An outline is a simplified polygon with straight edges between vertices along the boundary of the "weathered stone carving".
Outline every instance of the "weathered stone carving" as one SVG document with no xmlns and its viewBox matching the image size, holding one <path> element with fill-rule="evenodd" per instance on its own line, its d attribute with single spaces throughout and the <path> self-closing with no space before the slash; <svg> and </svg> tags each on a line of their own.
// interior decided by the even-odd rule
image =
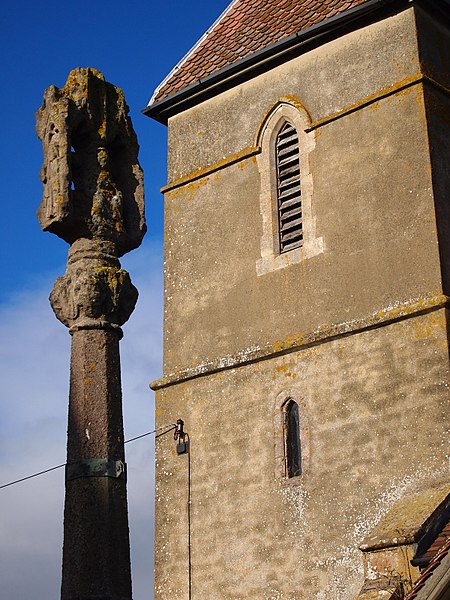
<svg viewBox="0 0 450 600">
<path fill-rule="evenodd" d="M 132 284 L 128 273 L 120 267 L 119 261 L 113 256 L 105 253 L 105 245 L 98 244 L 94 247 L 91 241 L 83 239 L 74 243 L 69 252 L 68 266 L 65 275 L 57 279 L 50 297 L 51 304 L 57 318 L 72 331 L 76 329 L 119 327 L 128 320 L 135 307 L 138 295 L 137 289 Z"/>
<path fill-rule="evenodd" d="M 104 80 L 98 71 L 89 68 L 72 70 L 63 89 L 52 86 L 46 90 L 43 105 L 37 113 L 37 132 L 44 149 L 44 163 L 41 171 L 44 193 L 38 216 L 42 228 L 59 236 L 70 244 L 66 273 L 56 280 L 50 301 L 57 318 L 71 330 L 72 342 L 67 457 L 62 589 L 61 596 L 63 600 L 104 598 L 122 600 L 132 599 L 120 375 L 119 340 L 122 334 L 121 327 L 129 318 L 135 306 L 138 294 L 127 272 L 121 269 L 118 257 L 139 245 L 145 232 L 143 177 L 138 161 L 138 146 L 122 91 Z M 97 465 L 112 465 L 115 467 L 97 469 Z M 115 468 L 121 464 L 120 474 Z"/>
<path fill-rule="evenodd" d="M 37 133 L 43 144 L 44 162 L 40 176 L 44 186 L 44 195 L 37 215 L 43 229 L 54 233 L 71 244 L 80 237 L 91 239 L 105 239 L 115 242 L 118 257 L 139 246 L 146 231 L 144 212 L 143 174 L 137 158 L 139 146 L 130 119 L 122 90 L 107 82 L 98 70 L 78 68 L 71 72 L 63 89 L 51 86 L 45 91 L 43 104 L 37 113 Z"/>
<path fill-rule="evenodd" d="M 138 295 L 127 273 L 121 269 L 117 257 L 139 245 L 146 230 L 144 212 L 143 175 L 137 157 L 139 148 L 122 91 L 106 81 L 98 70 L 78 68 L 70 72 L 66 85 L 61 89 L 51 85 L 45 92 L 43 105 L 37 113 L 37 133 L 43 144 L 44 162 L 40 176 L 44 186 L 43 198 L 37 215 L 43 229 L 54 233 L 71 244 L 66 274 L 57 280 L 51 296 L 51 303 L 58 319 L 70 328 L 119 327 L 131 316 Z"/>
</svg>

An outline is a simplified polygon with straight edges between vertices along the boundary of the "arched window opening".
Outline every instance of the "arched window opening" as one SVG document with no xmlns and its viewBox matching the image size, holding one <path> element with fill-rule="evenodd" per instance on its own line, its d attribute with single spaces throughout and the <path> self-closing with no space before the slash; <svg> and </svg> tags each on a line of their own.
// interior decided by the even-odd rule
<svg viewBox="0 0 450 600">
<path fill-rule="evenodd" d="M 281 98 L 265 115 L 257 134 L 254 145 L 262 150 L 256 157 L 260 178 L 260 211 L 262 223 L 260 247 L 260 256 L 256 263 L 257 276 L 261 276 L 279 269 L 289 268 L 305 260 L 323 253 L 324 249 L 323 238 L 316 235 L 316 217 L 313 210 L 313 175 L 310 169 L 310 154 L 314 150 L 316 131 L 310 130 L 311 122 L 309 115 L 299 102 L 292 106 L 290 97 L 289 102 Z"/>
<path fill-rule="evenodd" d="M 295 401 L 291 400 L 287 403 L 285 410 L 284 429 L 285 427 L 285 449 L 286 471 L 286 476 L 290 478 L 301 475 L 301 456 L 300 433 L 300 426 L 298 405 Z"/>
<path fill-rule="evenodd" d="M 278 218 L 279 246 L 281 254 L 302 246 L 303 240 L 302 212 L 299 147 L 299 141 L 297 131 L 287 120 L 279 132 L 276 139 L 276 166 L 277 188 Z"/>
</svg>

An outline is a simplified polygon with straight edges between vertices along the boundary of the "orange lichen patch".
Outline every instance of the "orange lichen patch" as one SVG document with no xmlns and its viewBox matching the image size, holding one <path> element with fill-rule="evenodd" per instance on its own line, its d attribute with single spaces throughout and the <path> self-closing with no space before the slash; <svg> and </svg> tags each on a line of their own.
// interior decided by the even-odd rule
<svg viewBox="0 0 450 600">
<path fill-rule="evenodd" d="M 428 127 L 428 122 L 426 113 L 425 100 L 425 96 L 424 85 L 422 85 L 418 91 L 416 95 L 415 100 L 416 104 L 419 106 L 420 112 L 419 117 L 421 122 Z"/>
<path fill-rule="evenodd" d="M 99 135 L 102 139 L 106 139 L 106 129 L 107 125 L 106 123 L 106 119 L 104 119 L 101 124 L 98 130 Z"/>
<path fill-rule="evenodd" d="M 74 99 L 79 99 L 85 102 L 88 97 L 89 90 L 84 78 L 86 74 L 91 74 L 100 80 L 105 81 L 103 74 L 95 68 L 88 67 L 84 69 L 83 68 L 71 70 L 65 85 L 63 89 L 64 93 L 72 95 Z"/>
<path fill-rule="evenodd" d="M 278 341 L 272 344 L 272 348 L 274 352 L 281 352 L 292 347 L 301 345 L 306 342 L 307 338 L 303 333 L 299 333 L 294 335 L 289 336 L 283 340 Z"/>
<path fill-rule="evenodd" d="M 415 85 L 419 84 L 425 80 L 424 76 L 420 73 L 404 79 L 387 88 L 381 89 L 376 92 L 329 115 L 312 123 L 310 129 L 314 129 L 322 126 L 340 118 L 348 114 L 356 111 L 366 106 L 372 105 L 380 100 L 388 97 L 392 95 L 396 95 L 402 92 L 409 93 L 411 87 Z"/>
<path fill-rule="evenodd" d="M 413 320 L 413 330 L 416 338 L 422 340 L 429 340 L 440 344 L 442 341 L 442 332 L 445 332 L 447 327 L 446 321 L 444 315 L 431 315 L 425 320 Z"/>
<path fill-rule="evenodd" d="M 124 284 L 125 280 L 129 277 L 128 272 L 122 269 L 117 270 L 113 268 L 108 270 L 108 282 L 111 288 L 115 288 L 119 286 Z"/>
<path fill-rule="evenodd" d="M 161 188 L 161 193 L 166 193 L 176 188 L 181 187 L 196 180 L 207 177 L 215 172 L 227 167 L 233 164 L 244 160 L 251 157 L 260 152 L 260 147 L 248 147 L 237 153 L 229 156 L 213 164 L 190 173 Z"/>
<path fill-rule="evenodd" d="M 411 303 L 404 303 L 379 311 L 374 314 L 374 319 L 382 321 L 396 319 L 410 314 L 427 310 L 441 304 L 446 304 L 448 300 L 447 296 L 441 294 L 432 297 L 424 298 L 412 301 Z"/>
<path fill-rule="evenodd" d="M 84 378 L 83 381 L 84 384 L 87 385 L 91 384 L 93 380 L 90 378 Z"/>
<path fill-rule="evenodd" d="M 333 325 L 325 325 L 307 334 L 303 333 L 298 333 L 263 347 L 258 346 L 247 348 L 235 354 L 202 363 L 196 366 L 178 369 L 166 376 L 150 384 L 151 389 L 160 389 L 208 374 L 219 372 L 239 365 L 266 359 L 281 354 L 311 347 L 330 339 L 365 330 L 381 324 L 393 322 L 427 311 L 445 308 L 448 302 L 448 297 L 440 293 L 439 295 L 416 299 L 392 307 L 388 307 L 364 318 L 340 323 Z"/>
<path fill-rule="evenodd" d="M 97 278 L 106 279 L 108 284 L 109 288 L 114 291 L 121 286 L 123 286 L 126 281 L 129 277 L 127 271 L 113 267 L 99 267 L 95 269 L 95 277 L 93 277 L 93 282 Z"/>
<path fill-rule="evenodd" d="M 287 371 L 283 372 L 284 377 L 290 377 L 293 379 L 295 379 L 297 377 L 297 373 L 293 373 L 290 371 Z M 273 381 L 274 381 L 279 378 L 277 374 L 274 375 L 272 375 L 272 377 Z"/>
<path fill-rule="evenodd" d="M 272 376 L 272 379 L 275 380 L 280 376 L 282 376 L 290 378 L 296 378 L 297 374 L 289 369 L 287 365 L 284 364 L 275 368 L 276 373 Z"/>
<path fill-rule="evenodd" d="M 185 199 L 190 202 L 194 199 L 194 197 L 200 188 L 201 188 L 207 184 L 209 180 L 209 176 L 202 179 L 198 179 L 188 183 L 183 187 L 179 194 Z"/>
<path fill-rule="evenodd" d="M 89 363 L 86 367 L 87 370 L 90 371 L 94 371 L 97 367 L 96 363 Z"/>
</svg>

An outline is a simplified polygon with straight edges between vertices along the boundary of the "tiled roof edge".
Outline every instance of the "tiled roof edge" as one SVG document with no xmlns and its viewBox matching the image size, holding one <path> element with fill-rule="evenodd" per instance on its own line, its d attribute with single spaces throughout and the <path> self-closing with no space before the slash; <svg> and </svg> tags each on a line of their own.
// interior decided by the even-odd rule
<svg viewBox="0 0 450 600">
<path fill-rule="evenodd" d="M 450 519 L 450 493 L 446 498 L 429 517 L 423 525 L 422 530 L 416 540 L 418 542 L 414 557 L 412 558 L 411 563 L 414 566 L 424 566 L 431 562 L 429 559 L 424 561 L 422 558 L 433 543 L 441 534 Z"/>
<path fill-rule="evenodd" d="M 162 123 L 166 124 L 169 116 L 181 111 L 173 108 L 184 104 L 195 96 L 203 95 L 210 89 L 237 77 L 254 69 L 260 64 L 285 52 L 303 44 L 316 37 L 320 37 L 333 30 L 338 30 L 348 24 L 352 23 L 369 14 L 393 4 L 398 5 L 407 5 L 416 0 L 367 0 L 366 2 L 299 31 L 245 57 L 213 73 L 158 101 L 151 103 L 157 93 L 154 93 L 148 105 L 141 111 L 146 115 Z M 193 47 L 176 68 L 180 68 L 182 62 L 193 52 Z M 226 9 L 225 13 L 238 1 L 234 0 L 230 6 Z M 215 23 L 221 19 L 224 12 Z M 198 47 L 200 41 L 194 46 Z M 168 75 L 164 81 L 168 81 Z M 160 90 L 162 83 L 158 86 Z"/>
<path fill-rule="evenodd" d="M 405 600 L 410 600 L 429 597 L 429 593 L 423 589 L 436 571 L 437 569 L 450 552 L 450 537 L 444 544 L 425 570 L 416 581 L 413 588 Z M 426 593 L 426 595 L 422 594 Z"/>
<path fill-rule="evenodd" d="M 193 104 L 193 99 L 198 98 L 200 103 L 215 87 L 220 89 L 234 80 L 248 76 L 264 63 L 274 60 L 283 54 L 321 37 L 333 31 L 338 31 L 347 25 L 358 21 L 366 16 L 386 8 L 391 5 L 405 8 L 414 4 L 421 4 L 430 5 L 442 12 L 447 12 L 450 7 L 450 0 L 368 0 L 366 2 L 297 32 L 278 41 L 239 60 L 213 73 L 158 101 L 149 104 L 143 109 L 142 113 L 164 124 L 168 123 L 168 118 Z M 214 27 L 225 13 L 234 5 L 237 0 L 233 1 L 215 23 Z M 186 60 L 194 48 L 182 60 Z M 181 60 L 177 67 L 181 66 Z M 155 97 L 156 91 L 151 98 Z M 162 82 L 158 88 L 162 87 Z"/>
<path fill-rule="evenodd" d="M 152 105 L 160 90 L 172 76 L 175 73 L 179 70 L 182 66 L 210 34 L 239 0 L 232 0 L 230 3 L 214 22 L 194 45 L 181 59 L 157 87 L 153 93 L 151 98 L 148 104 L 148 107 Z"/>
</svg>

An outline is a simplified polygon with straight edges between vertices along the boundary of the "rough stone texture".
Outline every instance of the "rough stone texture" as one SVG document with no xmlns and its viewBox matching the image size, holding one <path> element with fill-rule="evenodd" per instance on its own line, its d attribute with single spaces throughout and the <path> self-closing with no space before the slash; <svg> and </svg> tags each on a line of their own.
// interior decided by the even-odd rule
<svg viewBox="0 0 450 600">
<path fill-rule="evenodd" d="M 404 591 L 401 583 L 394 577 L 390 578 L 381 578 L 365 585 L 361 593 L 358 595 L 357 600 L 401 600 L 405 598 Z"/>
<path fill-rule="evenodd" d="M 255 265 L 261 254 L 260 174 L 254 157 L 168 192 L 165 197 L 166 217 L 166 256 L 167 266 L 165 308 L 165 374 L 269 343 L 275 344 L 294 334 L 302 334 L 335 324 L 364 318 L 402 302 L 437 295 L 442 290 L 423 93 L 418 85 L 350 114 L 316 131 L 315 148 L 310 154 L 316 234 L 323 239 L 325 252 L 303 263 L 255 278 Z M 194 165 L 203 167 L 222 157 L 216 144 L 228 146 L 224 154 L 235 154 L 256 140 L 261 121 L 279 98 L 298 97 L 312 115 L 320 104 L 328 107 L 317 115 L 321 117 L 386 86 L 413 75 L 419 69 L 414 11 L 410 11 L 349 35 L 297 59 L 172 119 L 169 126 L 170 152 L 180 163 L 169 168 L 169 180 Z M 346 78 L 333 78 L 332 71 L 346 70 Z M 370 56 L 379 56 L 377 66 L 366 63 Z M 204 143 L 202 132 L 208 131 L 208 144 Z M 308 66 L 308 77 L 300 77 Z M 234 324 L 239 314 L 239 328 Z"/>
<path fill-rule="evenodd" d="M 411 567 L 411 561 L 418 553 L 418 548 L 423 543 L 427 546 L 441 531 L 443 522 L 447 521 L 450 504 L 450 483 L 447 476 L 441 480 L 438 479 L 419 491 L 401 498 L 383 516 L 360 546 L 363 556 L 365 581 L 358 599 L 362 599 L 379 596 L 369 596 L 377 590 L 381 593 L 390 587 L 386 584 L 391 582 L 395 593 L 402 593 L 395 597 L 402 598 L 411 591 L 419 576 L 417 569 Z"/>
<path fill-rule="evenodd" d="M 308 111 L 313 122 L 323 118 L 390 86 L 396 82 L 414 76 L 420 69 L 414 13 L 412 9 L 364 29 L 365 35 L 359 30 L 289 61 L 241 86 L 235 88 L 170 119 L 168 133 L 168 181 L 171 182 L 191 172 L 211 164 L 255 144 L 260 123 L 267 112 L 280 97 L 298 98 Z M 278 81 L 274 87 L 274 72 Z M 344 148 L 342 139 L 339 148 Z"/>
<path fill-rule="evenodd" d="M 356 597 L 364 582 L 364 567 L 359 545 L 398 500 L 446 474 L 449 375 L 445 310 L 336 340 L 281 357 L 233 369 L 160 390 L 157 394 L 157 417 L 160 425 L 183 417 L 191 440 L 193 597 L 227 600 L 348 600 Z M 186 534 L 187 458 L 175 456 L 173 441 L 161 437 L 157 443 L 156 567 L 156 598 L 167 600 L 172 593 L 186 600 L 187 570 Z M 309 424 L 301 443 L 310 447 L 309 461 L 301 478 L 285 479 L 277 475 L 276 441 L 282 439 L 278 416 L 279 395 L 295 399 L 301 408 L 300 417 Z"/>
<path fill-rule="evenodd" d="M 438 481 L 432 486 L 399 500 L 390 512 L 383 517 L 370 534 L 361 544 L 360 549 L 367 551 L 372 550 L 417 542 L 427 530 L 427 523 L 436 511 L 441 507 L 441 511 L 450 507 L 450 482 L 446 479 L 443 483 Z"/>
<path fill-rule="evenodd" d="M 399 597 L 402 572 L 373 578 L 372 589 L 361 590 L 367 578 L 359 546 L 397 501 L 448 476 L 449 359 L 448 318 L 444 305 L 431 307 L 427 300 L 445 292 L 449 216 L 443 175 L 448 141 L 440 158 L 439 144 L 450 133 L 444 116 L 430 116 L 436 106 L 444 108 L 448 98 L 422 79 L 419 47 L 435 46 L 434 31 L 442 27 L 430 19 L 418 29 L 414 8 L 341 37 L 169 119 L 169 183 L 187 179 L 166 192 L 165 301 L 164 374 L 173 379 L 157 391 L 157 425 L 184 419 L 191 439 L 191 527 L 188 533 L 188 456 L 176 456 L 173 440 L 161 437 L 157 443 L 157 470 L 155 598 L 235 600 L 348 600 L 358 597 L 385 599 Z M 316 143 L 309 156 L 316 235 L 324 240 L 322 254 L 258 276 L 262 230 L 259 159 L 244 151 L 256 146 L 267 115 L 281 99 L 303 105 L 310 116 Z M 279 405 L 290 397 L 300 406 L 301 444 L 309 452 L 302 476 L 285 480 L 279 465 L 283 436 Z M 398 569 L 400 557 L 380 557 L 379 570 Z M 194 379 L 175 383 L 183 368 L 198 373 Z M 245 365 L 230 364 L 229 356 L 250 357 Z M 306 344 L 315 332 L 339 331 Z M 238 157 L 215 171 L 214 164 L 228 156 Z M 273 354 L 257 355 L 260 347 L 273 348 Z M 189 549 L 191 559 L 192 593 L 189 597 Z M 416 306 L 410 314 L 401 313 L 404 305 Z M 404 563 L 412 548 L 402 545 Z M 214 374 L 201 366 L 218 364 Z M 296 350 L 288 345 L 291 339 L 299 340 Z M 201 177 L 196 170 L 208 168 L 209 174 Z M 418 571 L 411 567 L 410 584 Z"/>
<path fill-rule="evenodd" d="M 432 173 L 434 194 L 436 205 L 437 221 L 444 288 L 450 290 L 450 208 L 448 200 L 448 191 L 450 187 L 450 140 L 448 134 L 450 126 L 450 98 L 442 89 L 430 88 L 425 91 L 425 103 L 428 125 L 429 142 L 432 160 Z M 448 33 L 443 25 L 437 24 L 423 11 L 418 11 L 418 28 L 421 33 L 419 40 L 429 40 L 429 43 L 420 42 L 419 47 L 422 69 L 432 78 L 450 90 L 450 57 L 446 49 L 448 42 Z"/>
<path fill-rule="evenodd" d="M 131 574 L 125 473 L 118 476 L 125 459 L 124 454 L 119 348 L 123 325 L 132 314 L 138 294 L 127 272 L 121 269 L 118 257 L 139 245 L 145 232 L 142 171 L 138 162 L 138 146 L 122 91 L 104 80 L 104 76 L 93 68 L 72 70 L 63 89 L 50 86 L 45 92 L 43 105 L 37 113 L 37 133 L 43 143 L 44 163 L 41 173 L 45 193 L 38 214 L 42 228 L 58 235 L 71 244 L 66 273 L 56 280 L 50 299 L 55 315 L 71 331 L 72 343 L 68 433 L 62 588 L 62 600 L 131 600 Z M 113 473 L 86 476 L 86 467 L 92 459 L 121 466 Z"/>
<path fill-rule="evenodd" d="M 64 533 L 62 598 L 123 600 L 131 598 L 131 580 L 126 485 L 126 478 L 113 479 L 109 477 L 88 477 L 66 481 L 66 496 L 64 514 Z M 116 331 L 94 330 L 80 330 L 74 333 L 72 339 L 67 457 L 67 464 L 73 464 L 81 460 L 109 457 L 114 460 L 125 461 L 123 432 L 119 348 L 119 337 Z"/>
<path fill-rule="evenodd" d="M 119 256 L 140 245 L 145 231 L 143 183 L 143 175 L 138 160 L 138 146 L 122 90 L 105 81 L 101 73 L 92 68 L 72 70 L 63 89 L 51 86 L 45 91 L 43 104 L 37 113 L 37 133 L 43 144 L 44 162 L 41 172 L 41 179 L 44 185 L 44 195 L 38 211 L 38 216 L 43 229 L 54 233 L 71 243 L 81 237 L 110 240 L 116 244 Z"/>
<path fill-rule="evenodd" d="M 367 552 L 363 556 L 365 581 L 361 591 L 358 596 L 358 600 L 369 598 L 376 592 L 381 595 L 371 597 L 391 597 L 384 595 L 387 591 L 393 593 L 393 598 L 404 598 L 405 593 L 411 591 L 414 582 L 418 576 L 417 569 L 412 568 L 410 563 L 414 556 L 415 548 L 415 544 L 399 544 L 399 545 L 371 552 Z"/>
<path fill-rule="evenodd" d="M 114 245 L 109 242 L 83 239 L 74 242 L 70 249 L 66 274 L 56 280 L 50 299 L 52 307 L 58 319 L 64 324 L 72 329 L 107 327 L 119 327 L 127 321 L 134 309 L 138 295 L 136 288 L 132 285 L 129 275 L 125 270 L 121 269 L 119 261 L 114 254 Z"/>
</svg>

